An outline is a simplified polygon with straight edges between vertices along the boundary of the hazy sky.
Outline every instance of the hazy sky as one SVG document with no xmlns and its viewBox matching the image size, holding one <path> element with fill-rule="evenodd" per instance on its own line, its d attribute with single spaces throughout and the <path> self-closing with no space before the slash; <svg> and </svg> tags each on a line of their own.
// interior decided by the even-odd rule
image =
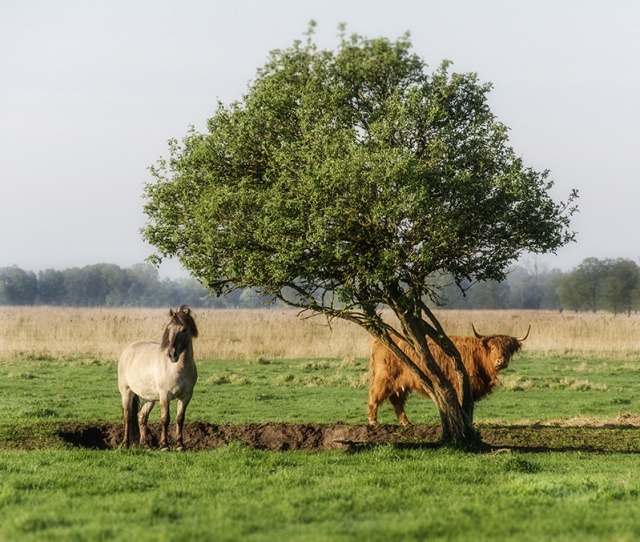
<svg viewBox="0 0 640 542">
<path fill-rule="evenodd" d="M 349 33 L 394 39 L 409 31 L 415 51 L 434 70 L 444 58 L 452 60 L 454 72 L 475 72 L 495 86 L 489 98 L 493 112 L 511 129 L 511 144 L 528 166 L 550 170 L 556 185 L 552 196 L 563 201 L 573 187 L 580 191 L 580 212 L 573 220 L 578 242 L 560 250 L 557 256 L 536 257 L 539 263 L 569 271 L 586 257 L 639 259 L 640 204 L 639 151 L 640 104 L 640 2 L 633 0 L 335 0 L 235 0 L 231 1 L 169 0 L 0 0 L 0 263 L 0 267 L 16 265 L 26 270 L 59 269 L 106 262 L 126 267 L 142 261 L 154 251 L 141 240 L 139 230 L 144 224 L 142 190 L 151 178 L 147 168 L 167 152 L 167 139 L 185 135 L 190 124 L 203 131 L 220 98 L 225 104 L 240 98 L 270 50 L 288 47 L 304 33 L 311 18 L 317 21 L 316 39 L 323 48 L 336 48 L 338 23 L 345 22 Z M 163 276 L 180 274 L 176 264 L 161 268 Z"/>
</svg>

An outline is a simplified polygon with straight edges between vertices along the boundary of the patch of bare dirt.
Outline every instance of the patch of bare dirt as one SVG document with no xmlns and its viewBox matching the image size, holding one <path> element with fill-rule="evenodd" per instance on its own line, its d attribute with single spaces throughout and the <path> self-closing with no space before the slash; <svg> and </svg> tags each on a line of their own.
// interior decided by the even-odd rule
<svg viewBox="0 0 640 542">
<path fill-rule="evenodd" d="M 206 450 L 225 446 L 232 442 L 238 442 L 257 449 L 284 451 L 291 450 L 325 451 L 339 449 L 347 450 L 376 445 L 418 443 L 435 446 L 440 434 L 440 429 L 435 426 L 413 426 L 405 428 L 392 425 L 352 425 L 339 423 L 331 424 L 258 423 L 236 424 L 211 424 L 203 422 L 185 424 L 183 437 L 186 448 L 192 450 Z M 62 440 L 75 446 L 99 449 L 107 449 L 116 448 L 122 440 L 123 430 L 122 424 L 67 424 L 57 432 Z M 150 424 L 151 447 L 157 446 L 160 433 L 160 424 Z M 170 430 L 170 445 L 173 429 L 171 425 Z"/>
<path fill-rule="evenodd" d="M 238 442 L 257 449 L 282 451 L 293 450 L 321 451 L 340 450 L 355 452 L 380 445 L 391 445 L 401 448 L 436 448 L 441 433 L 439 426 L 421 425 L 406 427 L 395 425 L 353 425 L 341 423 L 329 424 L 258 423 L 238 424 L 211 424 L 203 422 L 184 424 L 184 443 L 188 450 L 206 450 L 225 446 L 232 442 Z M 585 421 L 579 425 L 577 421 L 519 424 L 477 424 L 488 451 L 515 451 L 535 453 L 555 451 L 574 451 L 590 453 L 607 453 L 611 452 L 640 453 L 640 418 L 615 420 Z M 58 435 L 63 442 L 78 447 L 97 449 L 112 449 L 117 447 L 122 439 L 123 424 L 67 424 L 59 428 Z M 160 430 L 159 424 L 150 424 L 151 447 L 157 447 Z"/>
</svg>

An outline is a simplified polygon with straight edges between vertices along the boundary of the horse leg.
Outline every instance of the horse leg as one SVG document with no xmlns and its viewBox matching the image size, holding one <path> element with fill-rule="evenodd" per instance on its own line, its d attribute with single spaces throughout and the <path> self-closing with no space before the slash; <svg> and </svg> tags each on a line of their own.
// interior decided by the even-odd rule
<svg viewBox="0 0 640 542">
<path fill-rule="evenodd" d="M 123 440 L 120 447 L 129 447 L 129 434 L 130 430 L 129 427 L 129 423 L 130 413 L 132 408 L 131 401 L 125 399 L 123 395 L 122 401 L 123 411 L 124 431 Z"/>
<path fill-rule="evenodd" d="M 176 449 L 179 451 L 184 451 L 185 449 L 183 442 L 183 426 L 185 417 L 186 409 L 190 401 L 191 397 L 183 399 L 179 399 L 177 404 L 176 427 L 176 439 L 177 445 Z"/>
<path fill-rule="evenodd" d="M 161 419 L 161 435 L 159 444 L 159 448 L 163 451 L 168 451 L 169 449 L 167 438 L 168 428 L 170 420 L 170 399 L 167 397 L 160 397 Z"/>
<path fill-rule="evenodd" d="M 128 447 L 131 441 L 131 437 L 134 427 L 131 425 L 135 425 L 137 410 L 137 396 L 128 388 L 122 388 L 121 392 L 123 412 L 124 432 L 123 440 L 120 447 Z"/>
<path fill-rule="evenodd" d="M 144 403 L 138 414 L 138 421 L 140 432 L 140 437 L 139 444 L 144 447 L 148 446 L 148 432 L 147 428 L 149 415 L 156 401 L 149 401 Z"/>
</svg>

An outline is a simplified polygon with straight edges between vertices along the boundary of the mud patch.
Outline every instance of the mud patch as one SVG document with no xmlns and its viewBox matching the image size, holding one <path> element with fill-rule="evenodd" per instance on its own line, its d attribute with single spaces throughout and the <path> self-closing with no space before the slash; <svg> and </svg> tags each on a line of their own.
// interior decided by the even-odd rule
<svg viewBox="0 0 640 542">
<path fill-rule="evenodd" d="M 417 425 L 405 428 L 397 425 L 353 425 L 341 423 L 327 424 L 262 423 L 258 424 L 211 424 L 203 422 L 184 424 L 184 442 L 188 450 L 208 450 L 225 446 L 232 442 L 237 442 L 256 449 L 280 451 L 296 450 L 317 451 L 340 450 L 352 453 L 376 446 L 391 445 L 400 448 L 436 448 L 441 434 L 439 426 Z M 542 425 L 538 423 L 527 425 L 477 424 L 488 451 L 516 451 L 528 453 L 563 452 L 606 453 L 618 452 L 629 453 L 640 453 L 640 426 L 634 424 L 572 425 Z M 122 424 L 64 424 L 57 432 L 59 438 L 68 446 L 105 450 L 117 448 L 122 439 Z M 157 447 L 160 430 L 159 424 L 150 424 L 151 447 Z"/>
<path fill-rule="evenodd" d="M 202 422 L 195 422 L 184 425 L 183 441 L 188 450 L 207 450 L 225 446 L 232 442 L 242 443 L 252 448 L 281 451 L 294 450 L 323 451 L 339 449 L 354 451 L 366 447 L 386 444 L 435 446 L 440 436 L 440 429 L 436 426 L 413 426 L 406 428 L 393 425 L 382 425 L 316 424 L 267 423 L 253 424 L 210 424 Z M 65 424 L 58 432 L 59 437 L 66 443 L 78 447 L 98 449 L 112 449 L 117 447 L 122 440 L 123 424 Z M 160 424 L 149 424 L 151 447 L 156 447 L 160 436 Z"/>
</svg>

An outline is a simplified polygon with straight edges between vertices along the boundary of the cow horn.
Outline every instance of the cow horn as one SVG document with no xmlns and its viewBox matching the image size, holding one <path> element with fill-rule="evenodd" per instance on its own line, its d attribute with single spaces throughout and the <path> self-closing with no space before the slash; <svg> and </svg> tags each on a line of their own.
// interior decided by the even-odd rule
<svg viewBox="0 0 640 542">
<path fill-rule="evenodd" d="M 527 339 L 528 336 L 530 332 L 531 326 L 532 325 L 529 325 L 528 330 L 524 337 L 515 339 L 519 342 L 522 342 Z"/>
<path fill-rule="evenodd" d="M 475 328 L 472 322 L 471 325 L 471 326 L 475 336 L 476 336 L 476 338 L 480 339 L 484 338 L 484 336 L 478 333 Z"/>
</svg>

